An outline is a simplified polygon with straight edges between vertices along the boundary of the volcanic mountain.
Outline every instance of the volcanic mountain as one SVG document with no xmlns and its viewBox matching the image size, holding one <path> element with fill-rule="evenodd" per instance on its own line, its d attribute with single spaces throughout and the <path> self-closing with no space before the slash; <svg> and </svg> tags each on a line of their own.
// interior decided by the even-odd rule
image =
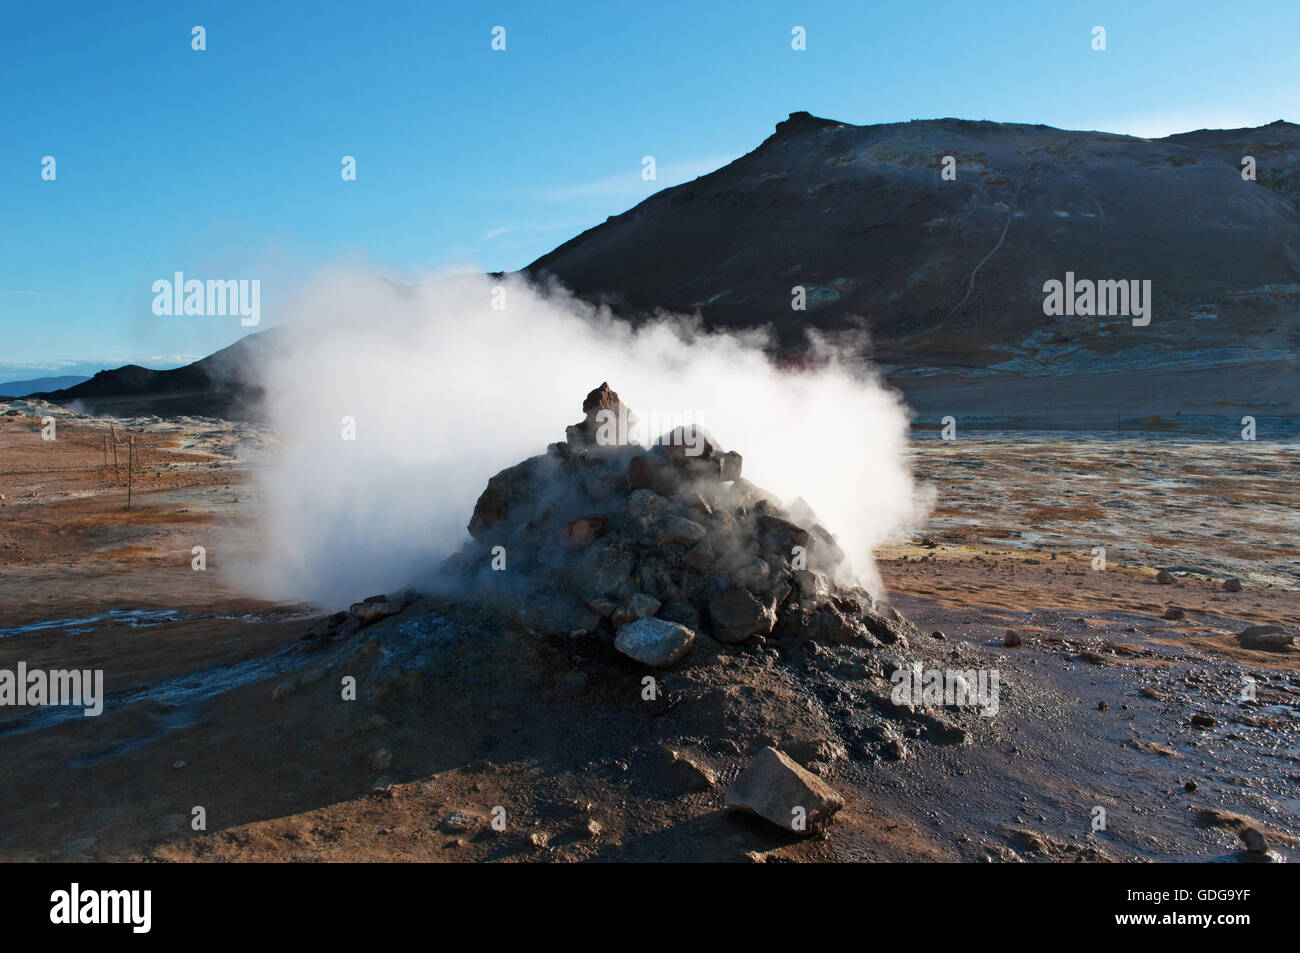
<svg viewBox="0 0 1300 953">
<path fill-rule="evenodd" d="M 866 330 L 877 362 L 916 404 L 933 403 L 935 412 L 1012 414 L 1022 402 L 1040 413 L 1059 403 L 1063 412 L 1092 409 L 1101 416 L 1225 411 L 1224 405 L 1294 409 L 1300 389 L 1295 356 L 1300 336 L 1300 126 L 1279 122 L 1255 129 L 1193 132 L 1157 140 L 1029 125 L 943 119 L 859 127 L 796 112 L 755 150 L 711 174 L 663 191 L 564 244 L 527 267 L 529 274 L 554 277 L 580 295 L 630 317 L 659 310 L 698 312 L 707 326 L 770 325 L 784 350 L 802 347 L 806 331 Z M 1150 280 L 1153 303 L 1150 325 L 1135 328 L 1129 316 L 1046 316 L 1043 283 L 1069 274 L 1088 280 Z M 1254 158 L 1255 180 L 1242 176 L 1245 156 Z M 804 290 L 806 311 L 793 308 L 796 285 Z"/>
<path fill-rule="evenodd" d="M 753 151 L 715 172 L 660 192 L 560 246 L 523 269 L 531 279 L 557 282 L 633 322 L 656 311 L 696 313 L 708 327 L 771 327 L 776 347 L 792 356 L 807 344 L 807 332 L 857 332 L 853 339 L 904 393 L 922 420 L 948 415 L 1030 426 L 1163 426 L 1193 418 L 1300 417 L 1300 126 L 1279 121 L 1256 129 L 1205 130 L 1155 139 L 1027 125 L 949 119 L 857 126 L 795 112 Z M 159 372 L 125 367 L 44 397 L 97 412 L 248 416 L 256 399 L 245 368 L 268 337 L 262 333 L 188 367 Z M 1150 282 L 1150 323 L 1138 327 L 1128 314 L 1045 314 L 1045 282 Z"/>
</svg>

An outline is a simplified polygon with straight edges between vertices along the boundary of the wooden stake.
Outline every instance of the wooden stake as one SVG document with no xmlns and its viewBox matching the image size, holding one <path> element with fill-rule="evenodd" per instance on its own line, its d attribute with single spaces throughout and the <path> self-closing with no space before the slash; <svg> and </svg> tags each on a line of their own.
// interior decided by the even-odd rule
<svg viewBox="0 0 1300 953">
<path fill-rule="evenodd" d="M 132 507 L 132 486 L 133 464 L 133 458 L 134 436 L 130 434 L 128 444 L 128 512 Z"/>
<path fill-rule="evenodd" d="M 115 425 L 111 425 L 111 439 L 113 452 L 114 470 L 114 482 L 120 481 L 120 475 L 118 465 L 118 458 L 117 449 L 118 443 L 115 430 Z"/>
</svg>

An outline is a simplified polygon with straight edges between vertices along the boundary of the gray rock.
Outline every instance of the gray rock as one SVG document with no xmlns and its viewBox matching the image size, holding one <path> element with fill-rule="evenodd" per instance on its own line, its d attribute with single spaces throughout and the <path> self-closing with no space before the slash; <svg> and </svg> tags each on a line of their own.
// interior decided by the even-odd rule
<svg viewBox="0 0 1300 953">
<path fill-rule="evenodd" d="M 630 658 L 656 668 L 666 668 L 680 660 L 689 650 L 696 636 L 693 631 L 679 624 L 656 618 L 642 618 L 619 627 L 616 635 L 615 647 Z"/>
<path fill-rule="evenodd" d="M 716 555 L 712 546 L 709 541 L 705 539 L 696 544 L 687 554 L 684 561 L 687 566 L 702 573 L 710 573 L 716 561 Z"/>
<path fill-rule="evenodd" d="M 439 824 L 439 829 L 445 834 L 466 834 L 476 830 L 482 825 L 482 820 L 476 815 L 467 811 L 457 810 L 446 815 Z"/>
<path fill-rule="evenodd" d="M 743 587 L 732 587 L 715 594 L 708 604 L 714 637 L 720 641 L 732 643 L 740 642 L 754 635 L 766 635 L 772 632 L 776 619 L 774 608 L 770 603 L 759 599 Z"/>
<path fill-rule="evenodd" d="M 770 746 L 762 749 L 726 792 L 725 806 L 755 814 L 789 831 L 803 835 L 812 834 L 824 829 L 844 805 L 843 798 L 820 778 L 801 767 L 787 755 Z"/>
<path fill-rule="evenodd" d="M 364 601 L 352 604 L 349 611 L 352 617 L 365 626 L 379 620 L 399 613 L 401 609 L 399 604 L 388 602 L 386 597 L 370 597 Z"/>
<path fill-rule="evenodd" d="M 1294 634 L 1290 632 L 1284 627 L 1275 625 L 1264 625 L 1262 626 L 1251 626 L 1239 633 L 1237 637 L 1240 645 L 1246 649 L 1269 651 L 1284 651 L 1294 643 Z"/>
<path fill-rule="evenodd" d="M 707 534 L 705 528 L 696 522 L 677 516 L 668 516 L 658 523 L 654 544 L 662 546 L 666 545 L 684 547 L 692 547 L 703 540 Z"/>
<path fill-rule="evenodd" d="M 801 603 L 808 602 L 807 608 L 814 608 L 817 602 L 825 599 L 829 593 L 829 588 L 827 580 L 823 574 L 810 570 L 797 570 L 792 573 L 792 579 L 798 592 Z"/>
<path fill-rule="evenodd" d="M 624 604 L 613 612 L 611 619 L 615 626 L 621 626 L 647 616 L 653 616 L 658 612 L 661 604 L 659 600 L 643 593 L 633 593 Z"/>
</svg>

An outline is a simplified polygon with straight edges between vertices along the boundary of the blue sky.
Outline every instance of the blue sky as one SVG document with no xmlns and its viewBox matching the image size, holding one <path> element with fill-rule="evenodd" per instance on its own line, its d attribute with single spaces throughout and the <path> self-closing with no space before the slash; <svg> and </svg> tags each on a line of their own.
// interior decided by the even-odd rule
<svg viewBox="0 0 1300 953">
<path fill-rule="evenodd" d="M 1205 0 L 842 2 L 645 3 L 219 2 L 51 3 L 5 4 L 0 70 L 0 381 L 61 371 L 65 362 L 169 366 L 227 345 L 249 330 L 230 317 L 155 317 L 151 283 L 179 271 L 196 278 L 261 278 L 263 327 L 315 266 L 343 261 L 408 279 L 442 267 L 513 270 L 657 190 L 704 173 L 754 148 L 788 112 L 801 109 L 856 124 L 945 117 L 1027 122 L 1146 135 L 1300 119 L 1300 4 L 1227 4 Z M 641 181 L 641 158 L 656 157 L 658 181 Z M 357 157 L 357 180 L 340 179 L 343 155 Z M 506 27 L 506 51 L 491 51 L 491 29 Z M 1107 51 L 1091 50 L 1091 29 L 1107 29 Z M 791 28 L 806 28 L 807 50 L 791 50 Z M 206 28 L 206 51 L 190 49 L 194 25 Z M 57 179 L 40 178 L 45 155 L 55 156 Z"/>
</svg>

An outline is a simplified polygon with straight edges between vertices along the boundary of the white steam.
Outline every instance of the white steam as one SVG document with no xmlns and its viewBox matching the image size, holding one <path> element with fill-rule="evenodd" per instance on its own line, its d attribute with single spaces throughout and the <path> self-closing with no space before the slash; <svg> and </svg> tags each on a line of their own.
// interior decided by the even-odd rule
<svg viewBox="0 0 1300 953">
<path fill-rule="evenodd" d="M 282 440 L 282 454 L 259 477 L 265 493 L 265 552 L 234 581 L 250 593 L 273 599 L 302 599 L 332 609 L 375 593 L 429 582 L 440 560 L 460 547 L 476 500 L 493 474 L 564 439 L 565 426 L 580 420 L 583 397 L 605 380 L 637 414 L 680 412 L 707 429 L 724 448 L 742 453 L 745 478 L 787 501 L 801 496 L 841 543 L 865 585 L 878 588 L 870 552 L 891 534 L 913 525 L 924 513 L 907 462 L 907 414 L 899 398 L 859 364 L 841 360 L 827 349 L 809 370 L 778 369 L 763 352 L 761 334 L 703 333 L 683 319 L 664 319 L 635 329 L 557 290 L 542 291 L 515 277 L 462 276 L 407 286 L 338 271 L 320 276 L 291 306 L 277 345 L 261 369 L 271 423 Z M 344 417 L 354 418 L 356 440 L 343 440 Z"/>
</svg>

